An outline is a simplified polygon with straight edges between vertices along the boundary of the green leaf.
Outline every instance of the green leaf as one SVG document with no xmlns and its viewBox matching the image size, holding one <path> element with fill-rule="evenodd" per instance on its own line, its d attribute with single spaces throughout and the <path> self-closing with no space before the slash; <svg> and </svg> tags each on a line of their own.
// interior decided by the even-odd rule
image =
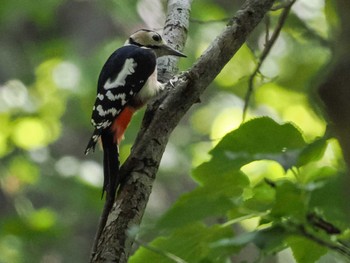
<svg viewBox="0 0 350 263">
<path fill-rule="evenodd" d="M 203 185 L 207 185 L 211 186 L 215 185 L 218 181 L 222 182 L 225 178 L 220 178 L 226 176 L 230 177 L 235 176 L 234 174 L 238 172 L 239 168 L 246 162 L 241 158 L 234 160 L 228 159 L 226 155 L 220 153 L 215 156 L 209 161 L 204 163 L 199 166 L 193 171 L 192 176 L 197 181 Z M 248 181 L 246 177 L 241 175 L 234 178 L 229 179 L 230 181 L 234 180 L 235 186 L 240 185 L 245 186 Z"/>
<path fill-rule="evenodd" d="M 223 158 L 224 161 L 231 162 L 238 167 L 250 162 L 263 159 L 274 160 L 278 162 L 286 169 L 288 169 L 296 163 L 299 153 L 306 145 L 306 144 L 299 130 L 290 123 L 280 125 L 271 119 L 266 117 L 254 119 L 243 124 L 236 130 L 226 135 L 211 152 L 212 158 Z"/>
<path fill-rule="evenodd" d="M 285 151 L 291 149 L 298 149 L 305 146 L 305 143 L 299 130 L 289 123 L 283 124 L 281 125 L 267 117 L 261 117 L 249 121 L 243 124 L 236 130 L 230 133 L 222 139 L 218 145 L 211 152 L 213 155 L 220 151 L 226 150 L 238 152 L 247 152 L 248 154 L 263 153 L 281 153 L 281 151 Z"/>
<path fill-rule="evenodd" d="M 247 185 L 248 181 L 246 177 L 243 173 L 238 172 L 229 174 L 223 174 L 217 177 L 218 178 L 215 183 L 209 184 L 202 187 L 199 187 L 191 192 L 181 196 L 171 209 L 167 211 L 163 217 L 159 220 L 158 225 L 161 229 L 178 227 L 198 221 L 209 217 L 222 216 L 226 214 L 234 205 L 233 199 L 241 196 L 243 192 L 243 185 Z"/>
<path fill-rule="evenodd" d="M 292 249 L 293 255 L 295 259 L 298 263 L 312 263 L 316 262 L 319 258 L 327 253 L 327 248 L 324 247 L 314 242 L 302 237 L 294 236 L 292 236 L 287 238 L 287 242 L 291 249 Z"/>
<path fill-rule="evenodd" d="M 247 232 L 240 235 L 232 238 L 228 238 L 219 240 L 211 245 L 211 247 L 215 248 L 226 247 L 242 247 L 252 242 L 253 242 L 257 235 L 257 234 L 256 230 L 255 232 Z"/>
<path fill-rule="evenodd" d="M 288 233 L 284 227 L 277 225 L 276 225 L 269 228 L 258 231 L 253 241 L 255 245 L 261 249 L 265 254 L 271 254 L 280 251 L 285 248 L 285 243 L 284 241 L 288 234 Z"/>
<path fill-rule="evenodd" d="M 317 188 L 311 193 L 310 202 L 310 208 L 316 209 L 321 212 L 324 216 L 326 220 L 330 221 L 335 224 L 342 229 L 350 228 L 349 220 L 350 216 L 350 204 L 348 200 L 344 194 L 348 192 L 348 174 L 340 174 L 336 177 L 330 178 L 324 182 L 324 186 Z"/>
<path fill-rule="evenodd" d="M 271 211 L 271 215 L 275 216 L 275 217 L 279 218 L 287 216 L 289 217 L 293 217 L 302 221 L 305 219 L 306 210 L 308 198 L 303 194 L 302 190 L 293 183 L 284 179 L 283 181 L 279 181 L 276 185 L 276 198 L 275 203 Z"/>
<path fill-rule="evenodd" d="M 237 250 L 237 248 L 241 248 L 251 243 L 253 243 L 259 248 L 266 254 L 269 254 L 277 252 L 283 249 L 285 245 L 284 239 L 287 237 L 287 233 L 285 229 L 281 226 L 276 225 L 262 230 L 252 232 L 248 232 L 240 235 L 236 237 L 225 239 L 220 240 L 212 244 L 212 247 L 217 248 L 221 248 L 225 247 L 226 249 L 230 248 L 233 250 L 232 252 Z"/>
<path fill-rule="evenodd" d="M 300 167 L 304 165 L 313 161 L 316 161 L 322 158 L 327 147 L 327 141 L 325 137 L 316 140 L 310 144 L 305 147 L 300 154 L 296 166 Z"/>
<path fill-rule="evenodd" d="M 244 202 L 244 206 L 252 211 L 263 212 L 268 210 L 272 208 L 273 205 L 275 200 L 275 189 L 269 185 L 264 182 L 263 182 L 258 185 L 252 189 L 252 197 L 248 199 Z"/>
<path fill-rule="evenodd" d="M 144 262 L 171 263 L 175 262 L 164 254 L 169 253 L 188 262 L 225 262 L 226 257 L 222 250 L 218 249 L 212 249 L 210 245 L 220 239 L 227 238 L 232 235 L 232 230 L 229 228 L 224 228 L 218 225 L 207 228 L 202 223 L 196 223 L 180 228 L 175 231 L 168 237 L 160 237 L 156 239 L 148 245 L 152 248 L 157 248 L 152 250 L 142 247 L 127 261 L 131 263 Z M 155 252 L 156 249 L 158 253 Z"/>
<path fill-rule="evenodd" d="M 161 219 L 157 225 L 161 228 L 172 228 L 177 227 L 210 217 L 224 215 L 238 205 L 236 201 L 242 195 L 243 191 L 249 184 L 247 177 L 239 171 L 242 166 L 252 161 L 263 159 L 268 159 L 277 160 L 287 168 L 293 165 L 296 161 L 299 154 L 306 144 L 297 128 L 290 124 L 285 124 L 281 125 L 268 118 L 265 117 L 252 120 L 242 125 L 236 130 L 225 136 L 215 148 L 211 152 L 212 158 L 209 162 L 204 163 L 194 170 L 193 176 L 202 186 L 187 194 L 181 197 L 176 203 Z M 256 189 L 255 198 L 247 202 L 247 207 L 255 210 L 259 212 L 271 208 L 274 200 L 274 189 L 267 187 L 262 187 L 260 193 L 258 188 Z M 288 214 L 288 211 L 284 209 L 284 201 L 289 198 L 294 198 L 296 202 L 296 206 L 290 205 L 292 209 L 295 213 L 304 207 L 303 202 L 298 195 L 299 191 L 295 192 L 296 189 L 287 189 L 287 185 L 281 185 L 282 192 L 279 195 L 280 202 L 274 205 L 274 210 L 277 216 Z"/>
<path fill-rule="evenodd" d="M 327 179 L 332 179 L 330 178 L 339 175 L 339 171 L 333 167 L 327 166 L 323 167 L 319 167 L 319 164 L 315 163 L 316 164 L 309 164 L 307 168 L 309 168 L 304 170 L 303 169 L 301 180 L 302 178 L 302 182 L 307 184 L 307 188 L 311 190 L 315 189 L 313 188 L 318 188 L 326 183 Z"/>
</svg>

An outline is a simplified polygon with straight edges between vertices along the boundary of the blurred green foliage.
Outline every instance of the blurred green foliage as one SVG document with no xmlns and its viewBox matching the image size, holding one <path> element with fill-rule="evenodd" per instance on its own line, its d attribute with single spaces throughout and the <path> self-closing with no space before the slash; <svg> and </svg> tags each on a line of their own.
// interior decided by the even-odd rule
<svg viewBox="0 0 350 263">
<path fill-rule="evenodd" d="M 264 63 L 254 84 L 256 88 L 250 104 L 247 122 L 241 125 L 243 99 L 247 90 L 247 83 L 263 49 L 266 32 L 264 23 L 259 26 L 202 97 L 202 103 L 193 108 L 173 133 L 163 159 L 142 226 L 137 230 L 140 247 L 129 262 L 225 262 L 254 262 L 259 259 L 263 262 L 291 262 L 290 257 L 299 262 L 346 262 L 331 246 L 346 248 L 349 240 L 349 208 L 347 202 L 348 195 L 343 186 L 347 184 L 346 172 L 338 142 L 326 132 L 326 122 L 320 114 L 312 86 L 322 77 L 318 73 L 331 57 L 330 43 L 337 31 L 337 13 L 332 0 L 299 0 L 294 6 L 278 40 Z M 84 157 L 83 152 L 92 130 L 89 120 L 96 90 L 97 77 L 106 58 L 118 47 L 122 45 L 129 34 L 142 27 L 161 29 L 164 18 L 165 3 L 156 6 L 152 1 L 135 0 L 131 1 L 16 1 L 4 0 L 0 8 L 0 190 L 0 263 L 44 262 L 87 262 L 103 201 L 100 198 L 102 181 L 101 152 Z M 180 61 L 180 70 L 188 69 L 210 42 L 225 26 L 225 19 L 233 16 L 243 1 L 194 0 L 192 8 L 192 20 L 185 52 L 189 58 Z M 121 146 L 121 160 L 127 157 L 143 116 L 141 111 L 135 117 Z M 281 10 L 269 13 L 269 28 L 273 30 Z M 150 15 L 147 4 L 151 11 L 159 16 Z M 273 260 L 268 256 L 277 253 Z"/>
</svg>

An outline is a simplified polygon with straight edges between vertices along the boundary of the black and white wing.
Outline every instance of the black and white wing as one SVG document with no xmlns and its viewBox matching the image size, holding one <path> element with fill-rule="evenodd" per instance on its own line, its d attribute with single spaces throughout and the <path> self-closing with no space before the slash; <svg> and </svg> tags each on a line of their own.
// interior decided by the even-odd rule
<svg viewBox="0 0 350 263">
<path fill-rule="evenodd" d="M 133 45 L 127 45 L 115 51 L 108 59 L 103 67 L 99 77 L 97 95 L 93 109 L 91 121 L 95 128 L 95 130 L 85 151 L 86 155 L 91 149 L 94 149 L 96 143 L 102 132 L 110 127 L 115 119 L 124 109 L 135 95 L 139 92 L 156 69 L 156 55 L 149 49 L 143 48 Z"/>
</svg>

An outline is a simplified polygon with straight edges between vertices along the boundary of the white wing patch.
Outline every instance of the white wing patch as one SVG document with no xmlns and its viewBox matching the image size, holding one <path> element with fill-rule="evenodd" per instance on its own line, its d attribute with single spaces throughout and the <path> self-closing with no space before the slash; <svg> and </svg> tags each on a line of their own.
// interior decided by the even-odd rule
<svg viewBox="0 0 350 263">
<path fill-rule="evenodd" d="M 96 109 L 98 112 L 99 116 L 103 117 L 107 115 L 108 114 L 112 114 L 113 117 L 117 115 L 116 114 L 120 113 L 119 112 L 119 111 L 115 109 L 117 108 L 111 108 L 107 110 L 104 110 L 102 107 L 102 105 L 98 105 L 96 108 Z"/>
<path fill-rule="evenodd" d="M 127 76 L 133 74 L 137 65 L 133 58 L 129 58 L 127 59 L 126 59 L 122 69 L 115 79 L 114 80 L 108 79 L 106 83 L 104 85 L 104 89 L 106 90 L 114 88 L 121 86 L 124 86 L 126 82 L 125 80 Z"/>
<path fill-rule="evenodd" d="M 103 128 L 104 129 L 108 128 L 112 123 L 111 121 L 106 121 L 104 122 L 103 122 L 96 126 L 97 129 Z"/>
<path fill-rule="evenodd" d="M 116 101 L 117 99 L 121 100 L 121 104 L 123 107 L 126 103 L 126 99 L 125 101 L 126 94 L 124 93 L 122 93 L 114 95 L 113 94 L 111 91 L 107 91 L 106 95 L 109 100 L 112 101 Z"/>
<path fill-rule="evenodd" d="M 104 95 L 99 93 L 98 92 L 97 97 L 99 100 L 103 100 L 104 99 Z"/>
</svg>

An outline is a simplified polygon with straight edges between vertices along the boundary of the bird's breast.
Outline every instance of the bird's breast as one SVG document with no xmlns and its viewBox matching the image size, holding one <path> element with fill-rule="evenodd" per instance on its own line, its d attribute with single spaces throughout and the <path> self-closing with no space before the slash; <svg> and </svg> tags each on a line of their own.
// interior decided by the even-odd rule
<svg viewBox="0 0 350 263">
<path fill-rule="evenodd" d="M 155 70 L 150 76 L 147 80 L 144 85 L 141 89 L 135 96 L 132 100 L 130 104 L 133 108 L 137 109 L 141 107 L 145 104 L 152 98 L 157 95 L 162 88 L 162 84 L 157 80 L 157 69 L 155 69 Z"/>
</svg>

